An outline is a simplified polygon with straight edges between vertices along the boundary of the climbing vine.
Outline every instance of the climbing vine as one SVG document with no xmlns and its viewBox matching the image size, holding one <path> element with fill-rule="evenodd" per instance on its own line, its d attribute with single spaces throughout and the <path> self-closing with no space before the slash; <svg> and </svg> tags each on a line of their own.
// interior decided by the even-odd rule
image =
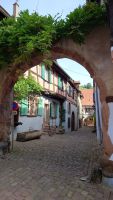
<svg viewBox="0 0 113 200">
<path fill-rule="evenodd" d="M 65 20 L 61 19 L 59 21 L 59 17 L 52 18 L 51 16 L 39 16 L 36 12 L 30 15 L 28 11 L 21 12 L 19 18 L 15 21 L 12 17 L 5 19 L 0 22 L 0 68 L 14 64 L 20 63 L 24 61 L 28 61 L 33 53 L 48 55 L 53 44 L 63 38 L 69 38 L 73 39 L 77 43 L 81 44 L 85 42 L 86 35 L 90 33 L 95 27 L 106 23 L 106 13 L 105 6 L 100 6 L 94 3 L 90 3 L 76 9 L 68 15 Z"/>
</svg>

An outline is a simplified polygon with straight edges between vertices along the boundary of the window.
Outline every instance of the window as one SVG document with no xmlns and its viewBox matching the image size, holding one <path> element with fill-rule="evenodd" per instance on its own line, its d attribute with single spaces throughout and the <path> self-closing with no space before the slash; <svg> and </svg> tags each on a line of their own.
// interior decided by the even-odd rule
<svg viewBox="0 0 113 200">
<path fill-rule="evenodd" d="M 20 115 L 23 116 L 37 116 L 37 97 L 30 96 L 26 99 L 22 100 L 20 104 L 21 104 L 20 111 Z"/>
<path fill-rule="evenodd" d="M 69 86 L 69 96 L 71 96 L 71 86 Z"/>
<path fill-rule="evenodd" d="M 46 67 L 45 72 L 45 80 L 48 81 L 49 81 L 49 71 Z"/>
<path fill-rule="evenodd" d="M 62 90 L 63 90 L 63 80 L 59 75 L 58 77 L 58 88 Z"/>
<path fill-rule="evenodd" d="M 70 86 L 69 85 L 68 95 L 71 97 L 73 97 L 73 91 L 74 91 L 72 87 Z"/>
<path fill-rule="evenodd" d="M 32 96 L 29 96 L 28 100 L 29 99 L 28 103 L 29 111 L 28 115 L 31 116 L 37 116 L 37 98 Z"/>
<path fill-rule="evenodd" d="M 43 114 L 43 101 L 41 97 L 38 99 L 38 103 L 37 114 L 38 116 L 42 116 Z"/>
<path fill-rule="evenodd" d="M 59 104 L 55 102 L 51 102 L 53 103 L 50 103 L 50 117 L 53 118 L 57 118 L 59 114 Z"/>
<path fill-rule="evenodd" d="M 67 94 L 71 97 L 72 96 L 73 98 L 73 91 L 74 91 L 72 87 L 69 85 L 67 87 Z"/>
<path fill-rule="evenodd" d="M 52 79 L 51 70 L 47 68 L 43 63 L 41 66 L 41 75 L 42 79 L 46 80 L 47 82 L 52 83 Z"/>
<path fill-rule="evenodd" d="M 21 104 L 20 109 L 20 115 L 22 116 L 26 116 L 28 113 L 28 99 L 24 99 L 19 103 Z"/>
<path fill-rule="evenodd" d="M 45 65 L 43 63 L 41 66 L 41 75 L 42 79 L 45 79 Z"/>
</svg>

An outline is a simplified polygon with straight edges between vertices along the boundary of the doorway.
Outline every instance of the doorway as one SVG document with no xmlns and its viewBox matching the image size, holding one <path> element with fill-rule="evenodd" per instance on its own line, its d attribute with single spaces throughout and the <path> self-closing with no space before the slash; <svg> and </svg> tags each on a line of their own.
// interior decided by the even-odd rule
<svg viewBox="0 0 113 200">
<path fill-rule="evenodd" d="M 44 120 L 45 124 L 49 124 L 49 104 L 45 104 L 44 109 Z"/>
<path fill-rule="evenodd" d="M 72 112 L 71 119 L 71 131 L 74 131 L 75 129 L 75 116 L 74 112 Z"/>
</svg>

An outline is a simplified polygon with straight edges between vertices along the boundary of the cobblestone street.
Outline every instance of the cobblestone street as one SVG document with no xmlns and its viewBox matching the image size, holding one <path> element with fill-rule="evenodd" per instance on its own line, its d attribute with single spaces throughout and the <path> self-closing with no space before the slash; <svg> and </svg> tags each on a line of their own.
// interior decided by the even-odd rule
<svg viewBox="0 0 113 200">
<path fill-rule="evenodd" d="M 7 155 L 5 159 L 0 158 L 0 200 L 108 200 L 110 193 L 109 189 L 101 184 L 92 184 L 85 182 L 80 181 L 80 177 L 86 176 L 88 172 L 89 161 L 90 157 L 90 150 L 93 146 L 95 144 L 96 138 L 95 134 L 91 132 L 91 128 L 86 128 L 70 134 L 58 135 L 54 135 L 51 137 L 47 136 L 42 136 L 40 140 L 35 140 L 27 142 L 14 142 L 14 150 L 12 154 Z"/>
</svg>

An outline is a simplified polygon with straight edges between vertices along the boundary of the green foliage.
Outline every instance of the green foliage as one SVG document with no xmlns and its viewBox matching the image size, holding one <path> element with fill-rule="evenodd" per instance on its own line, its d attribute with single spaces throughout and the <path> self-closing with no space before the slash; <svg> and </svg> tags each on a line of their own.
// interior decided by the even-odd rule
<svg viewBox="0 0 113 200">
<path fill-rule="evenodd" d="M 53 24 L 54 19 L 50 16 L 40 16 L 36 13 L 33 13 L 31 16 L 28 11 L 24 11 L 26 12 L 21 12 L 20 17 L 19 17 L 16 22 L 13 18 L 4 19 L 4 20 L 0 22 L 0 66 L 1 66 L 14 63 L 20 63 L 23 61 L 28 61 L 28 59 L 30 59 L 31 54 L 35 52 L 42 54 L 47 54 L 52 44 L 52 39 L 55 32 L 55 30 Z"/>
<path fill-rule="evenodd" d="M 94 3 L 89 3 L 81 7 L 79 7 L 77 8 L 67 16 L 65 20 L 60 20 L 60 21 L 56 23 L 56 29 L 57 37 L 60 39 L 65 37 L 66 38 L 70 38 L 74 40 L 76 42 L 80 44 L 85 42 L 85 38 L 87 34 L 88 34 L 96 27 L 100 25 L 105 24 L 106 20 L 106 10 L 104 5 L 100 6 L 98 4 Z"/>
<path fill-rule="evenodd" d="M 92 89 L 93 87 L 91 83 L 86 83 L 88 84 L 82 85 L 81 84 L 80 89 L 85 89 L 83 88 L 88 89 Z"/>
<path fill-rule="evenodd" d="M 52 18 L 51 16 L 39 16 L 36 12 L 30 15 L 28 11 L 21 12 L 19 17 L 16 21 L 12 18 L 5 19 L 0 22 L 0 68 L 6 66 L 10 66 L 13 64 L 17 64 L 23 62 L 28 62 L 30 59 L 32 54 L 35 53 L 43 55 L 47 58 L 50 57 L 50 50 L 53 44 L 63 38 L 70 38 L 80 44 L 85 42 L 86 35 L 90 33 L 95 27 L 100 25 L 105 24 L 106 18 L 106 11 L 104 6 L 100 6 L 94 3 L 90 3 L 76 9 L 68 15 L 65 20 L 59 19 L 59 17 Z"/>
<path fill-rule="evenodd" d="M 20 100 L 24 99 L 30 95 L 30 94 L 33 95 L 40 94 L 42 91 L 42 87 L 34 80 L 32 76 L 28 76 L 26 79 L 24 76 L 21 76 L 17 82 L 14 87 L 14 93 L 15 99 L 20 101 Z"/>
</svg>

